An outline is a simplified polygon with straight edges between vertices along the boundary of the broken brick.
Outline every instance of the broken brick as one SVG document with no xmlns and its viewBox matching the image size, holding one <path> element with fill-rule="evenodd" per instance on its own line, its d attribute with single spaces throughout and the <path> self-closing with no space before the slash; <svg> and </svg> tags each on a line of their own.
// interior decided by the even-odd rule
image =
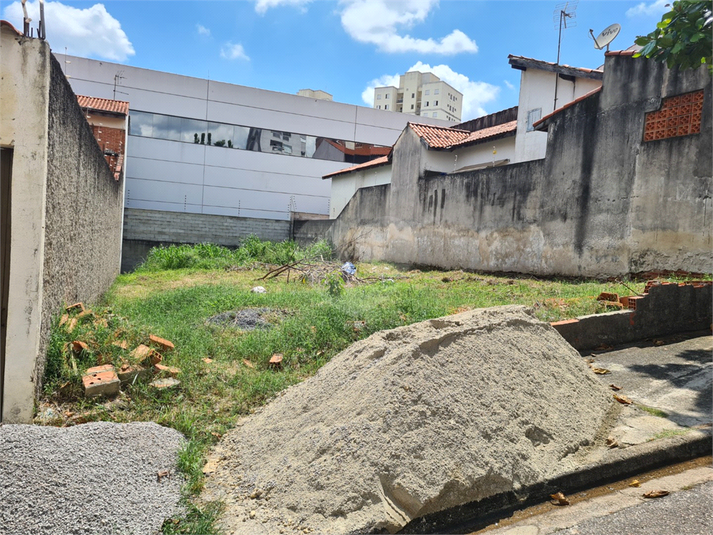
<svg viewBox="0 0 713 535">
<path fill-rule="evenodd" d="M 116 341 L 111 344 L 122 349 L 128 349 L 128 345 L 127 341 L 123 340 L 119 341 Z"/>
<path fill-rule="evenodd" d="M 59 324 L 59 326 L 61 326 L 65 324 L 68 320 L 69 318 L 68 314 L 63 314 L 61 317 Z"/>
<path fill-rule="evenodd" d="M 132 351 L 131 356 L 140 364 L 147 368 L 156 365 L 162 361 L 162 355 L 151 348 L 142 344 L 141 344 Z"/>
<path fill-rule="evenodd" d="M 157 373 L 164 372 L 165 372 L 171 375 L 171 377 L 176 377 L 181 371 L 179 368 L 171 367 L 160 364 L 155 364 L 154 369 Z"/>
<path fill-rule="evenodd" d="M 619 300 L 619 295 L 615 293 L 603 292 L 597 297 L 597 300 L 601 301 L 618 302 Z"/>
<path fill-rule="evenodd" d="M 150 335 L 150 341 L 158 345 L 165 351 L 173 350 L 175 347 L 173 343 L 163 338 L 154 335 Z"/>
<path fill-rule="evenodd" d="M 68 312 L 70 311 L 79 309 L 83 312 L 85 309 L 83 303 L 79 302 L 71 305 L 67 306 L 65 310 Z"/>
<path fill-rule="evenodd" d="M 133 383 L 137 377 L 140 378 L 144 377 L 150 374 L 151 371 L 139 366 L 134 366 L 127 364 L 125 364 L 120 367 L 117 374 L 119 379 L 122 383 Z"/>
<path fill-rule="evenodd" d="M 89 351 L 89 345 L 82 341 L 74 340 L 76 341 L 72 341 L 72 348 L 75 353 L 79 353 L 83 350 Z"/>
<path fill-rule="evenodd" d="M 86 397 L 95 397 L 104 395 L 109 396 L 119 394 L 121 383 L 112 365 L 106 365 L 89 368 L 83 376 L 82 379 Z"/>
<path fill-rule="evenodd" d="M 176 387 L 180 385 L 180 381 L 176 379 L 172 378 L 168 378 L 164 379 L 158 379 L 148 384 L 157 389 L 162 390 L 171 388 Z"/>
<path fill-rule="evenodd" d="M 281 367 L 281 365 L 283 358 L 283 354 L 279 353 L 274 353 L 276 354 L 273 354 L 269 361 L 269 365 L 273 367 L 277 368 Z"/>
</svg>

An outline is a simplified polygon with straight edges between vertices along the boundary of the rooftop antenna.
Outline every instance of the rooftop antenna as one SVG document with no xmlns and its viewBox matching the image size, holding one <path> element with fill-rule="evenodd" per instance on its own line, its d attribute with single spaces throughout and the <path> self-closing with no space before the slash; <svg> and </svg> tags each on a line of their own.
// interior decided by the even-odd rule
<svg viewBox="0 0 713 535">
<path fill-rule="evenodd" d="M 553 20 L 558 28 L 558 42 L 557 59 L 556 64 L 560 65 L 560 59 L 562 30 L 574 27 L 576 27 L 576 11 L 578 4 L 578 0 L 574 0 L 558 4 L 557 4 L 553 14 Z M 553 106 L 553 112 L 557 107 L 557 102 L 559 73 L 555 78 L 555 92 Z"/>
<path fill-rule="evenodd" d="M 594 41 L 594 47 L 598 50 L 602 50 L 606 45 L 606 51 L 609 52 L 609 45 L 618 35 L 621 29 L 621 27 L 618 23 L 614 23 L 606 28 L 596 37 L 594 37 L 593 31 L 591 28 L 589 31 L 591 37 Z"/>
<path fill-rule="evenodd" d="M 120 85 L 120 81 L 126 77 L 123 76 L 124 72 L 125 71 L 121 70 L 114 75 L 113 99 L 116 100 L 116 94 L 117 92 L 121 94 L 128 95 L 128 93 L 120 91 L 117 90 L 117 85 Z"/>
</svg>

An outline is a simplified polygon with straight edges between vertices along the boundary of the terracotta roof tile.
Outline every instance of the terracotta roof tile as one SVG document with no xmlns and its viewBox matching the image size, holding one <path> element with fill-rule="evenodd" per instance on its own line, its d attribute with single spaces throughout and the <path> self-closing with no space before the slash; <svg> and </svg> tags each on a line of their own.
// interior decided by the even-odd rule
<svg viewBox="0 0 713 535">
<path fill-rule="evenodd" d="M 348 148 L 336 141 L 328 139 L 324 139 L 323 141 L 329 144 L 345 154 L 349 155 L 368 156 L 386 155 L 391 151 L 391 147 L 385 146 L 366 144 L 357 143 L 355 148 Z"/>
<path fill-rule="evenodd" d="M 129 102 L 114 100 L 77 95 L 77 99 L 80 107 L 85 108 L 112 113 L 124 115 L 128 115 L 129 111 Z"/>
<path fill-rule="evenodd" d="M 389 156 L 383 156 L 372 160 L 347 168 L 327 174 L 322 177 L 323 179 L 332 178 L 332 177 L 372 167 L 377 167 L 383 165 L 389 164 Z"/>
<path fill-rule="evenodd" d="M 605 52 L 605 56 L 634 56 L 632 55 L 636 53 L 636 50 L 622 50 L 618 51 L 609 51 Z"/>
<path fill-rule="evenodd" d="M 538 129 L 538 126 L 542 125 L 545 121 L 569 107 L 588 98 L 601 91 L 602 87 L 601 86 L 595 89 L 594 89 L 572 101 L 571 101 L 559 108 L 537 121 L 533 124 L 533 128 Z"/>
<path fill-rule="evenodd" d="M 460 142 L 453 144 L 454 147 L 466 145 L 486 140 L 498 136 L 516 131 L 517 127 L 517 120 L 478 130 L 473 132 Z"/>
<path fill-rule="evenodd" d="M 447 127 L 442 127 L 409 122 L 408 125 L 418 136 L 425 140 L 430 148 L 447 148 L 462 141 L 468 137 L 471 132 Z"/>
<path fill-rule="evenodd" d="M 7 27 L 13 31 L 19 36 L 22 36 L 22 33 L 15 28 L 9 21 L 4 20 L 0 20 L 0 26 L 3 26 Z"/>
</svg>

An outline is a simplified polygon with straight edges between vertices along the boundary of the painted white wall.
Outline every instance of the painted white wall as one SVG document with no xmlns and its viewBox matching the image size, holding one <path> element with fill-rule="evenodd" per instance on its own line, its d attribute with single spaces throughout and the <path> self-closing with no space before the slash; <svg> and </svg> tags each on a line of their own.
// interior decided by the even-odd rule
<svg viewBox="0 0 713 535">
<path fill-rule="evenodd" d="M 358 189 L 366 187 L 388 184 L 391 182 L 391 173 L 392 165 L 388 164 L 374 168 L 369 168 L 339 176 L 332 179 L 331 188 L 330 219 L 336 219 Z"/>
<path fill-rule="evenodd" d="M 529 68 L 521 73 L 520 91 L 518 106 L 518 120 L 515 147 L 515 162 L 527 161 L 544 158 L 546 150 L 547 132 L 527 131 L 528 121 L 528 115 L 531 110 L 541 109 L 540 119 L 555 110 L 555 82 L 558 76 L 556 73 Z M 561 107 L 592 90 L 601 86 L 602 81 L 585 78 L 575 78 L 574 83 L 559 78 L 557 82 L 557 108 Z"/>
<path fill-rule="evenodd" d="M 509 137 L 466 147 L 452 151 L 426 151 L 424 158 L 427 170 L 445 173 L 452 173 L 471 166 L 483 164 L 487 165 L 509 159 L 512 164 L 515 154 L 515 136 Z M 495 149 L 496 154 L 492 154 Z"/>
<path fill-rule="evenodd" d="M 31 421 L 34 409 L 35 371 L 40 344 L 44 256 L 45 201 L 46 195 L 50 59 L 49 45 L 43 41 L 20 38 L 6 26 L 0 32 L 0 127 L 0 146 L 14 148 L 11 188 L 11 245 L 4 380 L 2 389 L 3 401 L 2 420 L 6 423 L 26 423 Z"/>
<path fill-rule="evenodd" d="M 354 164 L 217 147 L 197 146 L 191 143 L 129 136 L 125 207 L 146 209 L 289 220 L 289 210 L 329 214 L 330 181 L 320 179 L 323 175 L 349 167 Z M 183 76 L 90 59 L 68 56 L 67 75 L 76 94 L 114 99 L 114 76 L 120 73 L 122 78 L 117 86 L 116 99 L 129 101 L 131 110 L 142 111 L 260 128 L 293 133 L 389 146 L 394 143 L 411 117 L 369 108 Z M 447 121 L 425 118 L 420 122 L 443 126 Z"/>
</svg>

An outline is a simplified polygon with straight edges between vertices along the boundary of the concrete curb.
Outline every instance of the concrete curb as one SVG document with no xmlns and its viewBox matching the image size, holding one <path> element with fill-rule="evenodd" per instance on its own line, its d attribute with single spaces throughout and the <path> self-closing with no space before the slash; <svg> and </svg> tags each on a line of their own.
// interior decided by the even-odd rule
<svg viewBox="0 0 713 535">
<path fill-rule="evenodd" d="M 705 430 L 693 430 L 684 435 L 658 440 L 622 449 L 607 450 L 601 461 L 584 465 L 578 469 L 549 480 L 519 489 L 517 493 L 512 491 L 415 519 L 405 526 L 399 533 L 468 533 L 485 527 L 521 508 L 546 501 L 551 494 L 561 491 L 567 495 L 629 477 L 645 471 L 711 454 L 713 449 L 713 439 L 710 428 Z"/>
</svg>

